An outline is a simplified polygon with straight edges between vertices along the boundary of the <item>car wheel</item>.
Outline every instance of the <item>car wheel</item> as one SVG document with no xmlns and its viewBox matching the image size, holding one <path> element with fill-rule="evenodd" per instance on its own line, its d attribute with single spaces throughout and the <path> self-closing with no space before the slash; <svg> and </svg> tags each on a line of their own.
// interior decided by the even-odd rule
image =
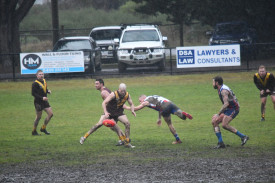
<svg viewBox="0 0 275 183">
<path fill-rule="evenodd" d="M 88 69 L 88 73 L 94 74 L 95 72 L 95 65 L 94 61 L 91 61 L 89 66 Z"/>
<path fill-rule="evenodd" d="M 164 71 L 165 69 L 165 59 L 164 59 L 160 61 L 158 67 L 160 71 Z"/>
<path fill-rule="evenodd" d="M 118 61 L 118 69 L 120 73 L 121 73 L 125 71 L 127 66 L 126 64 Z"/>
<path fill-rule="evenodd" d="M 102 70 L 101 65 L 101 63 L 99 63 L 96 67 L 97 72 L 98 71 L 101 71 Z"/>
</svg>

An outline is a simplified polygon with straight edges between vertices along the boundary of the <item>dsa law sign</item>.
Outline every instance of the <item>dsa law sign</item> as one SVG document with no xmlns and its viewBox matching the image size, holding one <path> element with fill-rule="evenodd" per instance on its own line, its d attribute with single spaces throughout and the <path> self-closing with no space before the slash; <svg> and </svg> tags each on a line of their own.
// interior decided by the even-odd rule
<svg viewBox="0 0 275 183">
<path fill-rule="evenodd" d="M 45 73 L 55 73 L 76 72 L 84 72 L 84 53 L 81 51 L 72 51 L 70 52 L 55 52 L 33 53 L 22 53 L 20 54 L 21 74 L 34 74 L 38 71 L 36 70 L 41 70 Z"/>
<path fill-rule="evenodd" d="M 240 66 L 241 64 L 240 51 L 240 45 L 219 45 L 217 46 L 209 46 L 187 47 L 178 47 L 176 48 L 177 56 L 177 68 L 184 68 L 205 67 L 211 67 L 232 66 Z"/>
</svg>

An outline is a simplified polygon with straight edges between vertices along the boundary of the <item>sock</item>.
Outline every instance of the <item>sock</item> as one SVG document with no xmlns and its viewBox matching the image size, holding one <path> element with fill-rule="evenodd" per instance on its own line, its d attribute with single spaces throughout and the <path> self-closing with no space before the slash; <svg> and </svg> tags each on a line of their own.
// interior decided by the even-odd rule
<svg viewBox="0 0 275 183">
<path fill-rule="evenodd" d="M 180 139 L 178 136 L 178 134 L 175 134 L 174 136 L 176 139 L 176 141 L 179 141 Z"/>
<path fill-rule="evenodd" d="M 223 142 L 221 132 L 217 132 L 219 133 L 216 133 L 217 139 L 218 137 L 218 142 Z"/>
<path fill-rule="evenodd" d="M 84 136 L 85 140 L 89 135 L 87 132 Z"/>
<path fill-rule="evenodd" d="M 265 118 L 265 114 L 261 114 L 263 115 L 260 117 Z"/>
<path fill-rule="evenodd" d="M 120 136 L 119 135 L 119 139 L 122 141 L 124 141 L 126 138 L 126 136 L 124 135 Z"/>
<path fill-rule="evenodd" d="M 241 133 L 238 131 L 237 130 L 236 135 L 237 135 L 241 138 L 245 137 L 245 135 Z"/>
<path fill-rule="evenodd" d="M 46 125 L 44 125 L 40 128 L 44 130 L 45 128 L 46 130 Z"/>
<path fill-rule="evenodd" d="M 36 131 L 36 127 L 33 127 L 33 132 Z"/>
</svg>

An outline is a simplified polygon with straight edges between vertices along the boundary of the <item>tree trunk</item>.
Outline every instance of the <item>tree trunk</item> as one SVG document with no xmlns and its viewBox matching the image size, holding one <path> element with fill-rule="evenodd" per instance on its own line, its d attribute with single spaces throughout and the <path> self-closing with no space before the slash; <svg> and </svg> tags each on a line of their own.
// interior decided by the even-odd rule
<svg viewBox="0 0 275 183">
<path fill-rule="evenodd" d="M 18 54 L 20 53 L 20 40 L 19 27 L 20 23 L 27 14 L 33 5 L 35 1 L 36 0 L 0 0 L 0 66 L 2 66 L 2 72 L 4 69 L 6 73 L 7 72 L 13 70 L 13 67 L 12 67 L 14 63 L 19 64 L 19 58 Z"/>
</svg>

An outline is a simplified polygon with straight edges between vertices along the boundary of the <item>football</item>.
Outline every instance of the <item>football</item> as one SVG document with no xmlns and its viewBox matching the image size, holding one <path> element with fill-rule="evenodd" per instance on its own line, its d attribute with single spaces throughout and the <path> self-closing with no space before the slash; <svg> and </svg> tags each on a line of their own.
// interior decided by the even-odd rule
<svg viewBox="0 0 275 183">
<path fill-rule="evenodd" d="M 112 127 L 116 125 L 116 122 L 113 120 L 109 119 L 105 119 L 103 122 L 103 125 L 107 127 Z"/>
</svg>

